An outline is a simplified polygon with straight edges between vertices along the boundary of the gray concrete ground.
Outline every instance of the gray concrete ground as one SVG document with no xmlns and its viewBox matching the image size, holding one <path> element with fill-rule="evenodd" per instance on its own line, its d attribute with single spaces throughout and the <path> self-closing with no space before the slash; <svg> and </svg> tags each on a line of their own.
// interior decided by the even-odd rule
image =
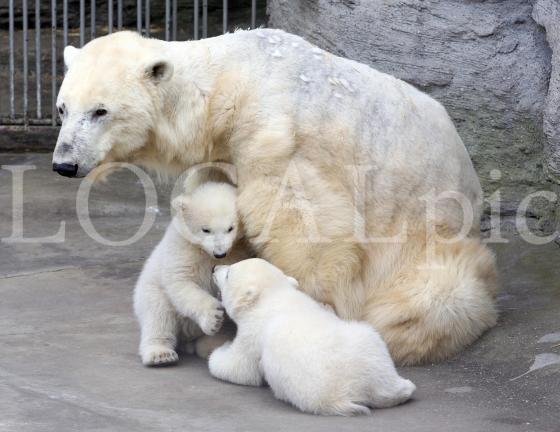
<svg viewBox="0 0 560 432">
<path fill-rule="evenodd" d="M 178 366 L 158 369 L 143 368 L 137 355 L 138 330 L 132 312 L 131 293 L 143 261 L 160 238 L 169 218 L 166 190 L 161 194 L 160 211 L 152 230 L 132 247 L 110 247 L 94 242 L 84 232 L 76 218 L 75 195 L 80 181 L 62 178 L 50 171 L 50 155 L 0 155 L 0 162 L 5 165 L 35 164 L 38 169 L 24 173 L 24 233 L 26 237 L 53 235 L 65 220 L 65 239 L 64 243 L 20 244 L 0 243 L 0 431 L 139 431 L 172 430 L 203 431 L 367 431 L 560 431 L 560 365 L 543 367 L 511 382 L 512 378 L 527 372 L 539 354 L 550 353 L 537 359 L 560 360 L 560 287 L 560 248 L 556 245 L 532 246 L 516 241 L 497 247 L 503 286 L 500 302 L 501 312 L 500 324 L 457 358 L 441 364 L 401 369 L 402 374 L 417 383 L 418 391 L 413 401 L 395 409 L 377 410 L 368 418 L 324 418 L 303 414 L 275 399 L 267 388 L 248 388 L 220 382 L 210 376 L 203 361 L 184 356 Z M 134 176 L 119 172 L 108 183 L 97 186 L 91 197 L 91 217 L 100 234 L 113 240 L 128 238 L 138 229 L 144 213 L 143 191 Z M 0 171 L 0 238 L 8 237 L 12 229 L 12 174 L 4 169 Z"/>
</svg>

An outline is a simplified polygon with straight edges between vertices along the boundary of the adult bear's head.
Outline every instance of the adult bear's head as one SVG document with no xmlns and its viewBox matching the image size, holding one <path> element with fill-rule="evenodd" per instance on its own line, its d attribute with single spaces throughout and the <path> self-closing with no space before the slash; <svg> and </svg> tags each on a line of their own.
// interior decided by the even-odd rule
<svg viewBox="0 0 560 432">
<path fill-rule="evenodd" d="M 70 177 L 83 177 L 103 162 L 128 162 L 137 163 L 158 170 L 164 164 L 166 172 L 175 165 L 180 169 L 203 160 L 204 151 L 198 143 L 206 107 L 203 83 L 195 82 L 196 71 L 189 70 L 189 60 L 179 63 L 173 60 L 181 57 L 173 54 L 178 44 L 144 38 L 134 32 L 118 32 L 92 41 L 80 49 L 69 46 L 64 49 L 64 60 L 68 70 L 59 92 L 57 106 L 62 124 L 53 157 L 53 169 L 62 175 Z"/>
</svg>

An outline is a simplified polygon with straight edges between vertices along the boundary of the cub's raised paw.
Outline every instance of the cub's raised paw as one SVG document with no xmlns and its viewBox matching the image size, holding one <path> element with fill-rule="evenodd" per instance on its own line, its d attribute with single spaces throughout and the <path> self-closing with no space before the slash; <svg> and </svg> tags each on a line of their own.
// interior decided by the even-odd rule
<svg viewBox="0 0 560 432">
<path fill-rule="evenodd" d="M 177 353 L 172 349 L 167 347 L 161 346 L 151 346 L 146 348 L 142 354 L 142 363 L 146 366 L 162 366 L 171 365 L 177 362 L 179 358 Z"/>
<path fill-rule="evenodd" d="M 224 319 L 225 314 L 224 309 L 219 302 L 216 302 L 203 313 L 199 322 L 199 326 L 204 333 L 208 335 L 214 335 L 219 331 L 222 326 Z"/>
</svg>

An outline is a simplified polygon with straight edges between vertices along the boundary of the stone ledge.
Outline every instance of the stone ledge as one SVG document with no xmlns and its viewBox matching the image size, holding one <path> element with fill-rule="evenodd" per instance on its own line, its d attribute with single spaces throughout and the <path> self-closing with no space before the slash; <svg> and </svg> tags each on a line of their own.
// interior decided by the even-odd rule
<svg viewBox="0 0 560 432">
<path fill-rule="evenodd" d="M 59 128 L 50 126 L 0 126 L 0 152 L 52 152 L 56 143 Z"/>
</svg>

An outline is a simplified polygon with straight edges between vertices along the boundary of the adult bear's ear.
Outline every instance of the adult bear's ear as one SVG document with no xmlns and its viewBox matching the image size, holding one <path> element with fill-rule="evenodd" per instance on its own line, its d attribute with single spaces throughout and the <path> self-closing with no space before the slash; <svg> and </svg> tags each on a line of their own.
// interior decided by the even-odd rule
<svg viewBox="0 0 560 432">
<path fill-rule="evenodd" d="M 299 288 L 299 284 L 297 280 L 294 278 L 290 276 L 287 276 L 287 278 L 290 284 L 296 288 Z"/>
<path fill-rule="evenodd" d="M 153 82 L 157 84 L 168 80 L 172 77 L 174 69 L 173 64 L 172 64 L 166 60 L 159 59 L 150 63 L 146 68 L 145 71 L 146 76 Z"/>
<path fill-rule="evenodd" d="M 69 45 L 65 47 L 63 54 L 65 66 L 69 69 L 71 65 L 79 55 L 81 50 L 70 45 Z"/>
</svg>

